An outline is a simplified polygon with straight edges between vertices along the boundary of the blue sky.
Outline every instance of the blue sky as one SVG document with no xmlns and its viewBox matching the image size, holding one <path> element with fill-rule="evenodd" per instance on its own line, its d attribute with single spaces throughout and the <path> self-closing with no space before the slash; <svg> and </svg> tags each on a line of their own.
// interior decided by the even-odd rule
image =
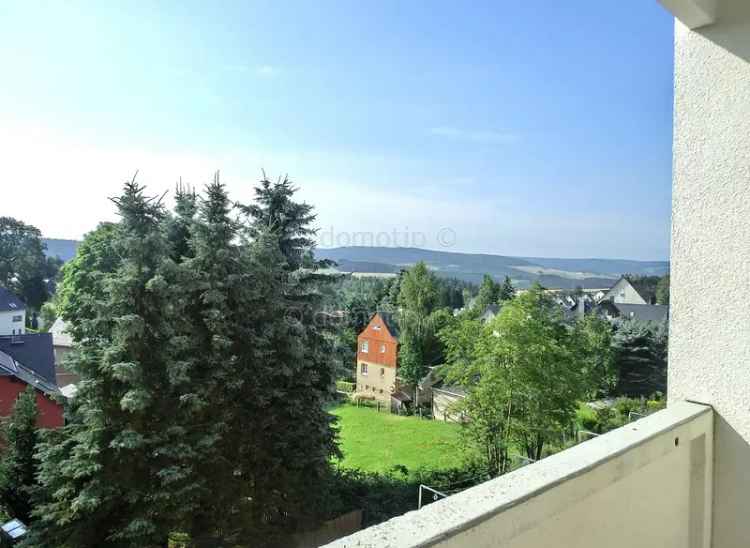
<svg viewBox="0 0 750 548">
<path fill-rule="evenodd" d="M 509 255 L 665 259 L 669 253 L 673 21 L 656 2 L 443 1 L 379 0 L 351 2 L 153 2 L 91 2 L 36 6 L 26 2 L 0 4 L 0 148 L 5 156 L 1 215 L 12 215 L 37 225 L 49 236 L 77 238 L 114 213 L 108 199 L 133 172 L 156 193 L 173 187 L 178 178 L 201 186 L 217 168 L 236 199 L 249 201 L 262 167 L 270 174 L 288 173 L 318 210 L 323 244 L 356 243 L 369 233 L 373 242 Z"/>
</svg>

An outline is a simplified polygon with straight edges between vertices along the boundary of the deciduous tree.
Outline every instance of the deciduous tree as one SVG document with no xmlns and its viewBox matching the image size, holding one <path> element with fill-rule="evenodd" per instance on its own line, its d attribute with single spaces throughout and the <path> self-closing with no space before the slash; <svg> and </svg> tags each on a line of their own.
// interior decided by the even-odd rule
<svg viewBox="0 0 750 548">
<path fill-rule="evenodd" d="M 41 232 L 37 228 L 10 217 L 0 217 L 0 285 L 5 287 L 14 292 L 30 307 L 38 310 L 45 301 L 49 298 L 48 281 L 55 279 L 61 263 L 58 259 L 45 257 L 45 245 L 42 240 Z"/>
</svg>

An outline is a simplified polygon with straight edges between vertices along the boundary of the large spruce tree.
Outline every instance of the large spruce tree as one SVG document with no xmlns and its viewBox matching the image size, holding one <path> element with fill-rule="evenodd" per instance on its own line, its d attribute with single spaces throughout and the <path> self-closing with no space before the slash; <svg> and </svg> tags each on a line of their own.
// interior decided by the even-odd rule
<svg viewBox="0 0 750 548">
<path fill-rule="evenodd" d="M 108 546 L 164 546 L 169 532 L 178 524 L 185 503 L 190 501 L 190 486 L 180 483 L 187 473 L 179 467 L 179 456 L 184 449 L 181 430 L 174 427 L 173 416 L 177 408 L 170 385 L 169 372 L 173 317 L 171 312 L 174 290 L 162 275 L 168 251 L 162 227 L 164 211 L 159 201 L 145 197 L 143 188 L 134 182 L 126 183 L 122 196 L 114 200 L 121 219 L 107 243 L 119 261 L 111 273 L 95 271 L 90 278 L 102 292 L 94 291 L 86 300 L 83 317 L 69 311 L 65 318 L 72 326 L 78 347 L 74 367 L 81 377 L 69 424 L 57 431 L 50 432 L 40 452 L 42 459 L 39 477 L 46 496 L 34 513 L 38 519 L 27 542 L 31 546 L 81 547 Z"/>
<path fill-rule="evenodd" d="M 234 206 L 217 176 L 200 198 L 187 191 L 178 192 L 176 213 L 171 217 L 157 201 L 146 198 L 142 187 L 130 182 L 116 201 L 121 222 L 102 226 L 87 238 L 78 259 L 67 268 L 63 288 L 63 314 L 78 345 L 72 365 L 82 378 L 66 427 L 48 434 L 41 450 L 41 495 L 28 545 L 78 547 L 109 546 L 164 546 L 171 532 L 187 533 L 193 546 L 286 546 L 292 533 L 312 527 L 321 519 L 330 457 L 336 452 L 332 417 L 323 409 L 333 393 L 333 362 L 330 358 L 331 332 L 322 309 L 323 286 L 329 281 L 312 258 L 311 207 L 293 202 L 293 189 L 287 180 L 261 185 L 257 206 Z"/>
<path fill-rule="evenodd" d="M 286 178 L 271 185 L 265 177 L 256 191 L 258 202 L 254 207 L 240 206 L 252 222 L 242 230 L 247 239 L 253 241 L 252 255 L 263 278 L 259 282 L 264 289 L 264 299 L 257 307 L 267 315 L 255 318 L 264 325 L 263 333 L 268 339 L 266 344 L 249 350 L 260 352 L 261 372 L 258 376 L 259 403 L 263 411 L 259 420 L 259 438 L 254 447 L 255 455 L 248 459 L 256 504 L 252 516 L 253 531 L 267 536 L 310 527 L 319 516 L 323 483 L 329 470 L 329 458 L 337 452 L 332 417 L 323 406 L 332 399 L 334 387 L 333 325 L 323 311 L 323 287 L 332 282 L 331 278 L 319 272 L 321 264 L 312 259 L 314 230 L 308 225 L 315 219 L 310 205 L 293 201 L 294 188 Z"/>
</svg>

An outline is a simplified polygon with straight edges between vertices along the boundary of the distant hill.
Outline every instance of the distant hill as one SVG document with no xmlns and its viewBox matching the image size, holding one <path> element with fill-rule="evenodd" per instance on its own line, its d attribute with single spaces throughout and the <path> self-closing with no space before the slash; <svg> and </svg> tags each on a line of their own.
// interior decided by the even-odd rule
<svg viewBox="0 0 750 548">
<path fill-rule="evenodd" d="M 46 252 L 47 256 L 54 257 L 58 257 L 67 262 L 75 256 L 77 249 L 81 242 L 74 240 L 44 238 L 43 241 L 47 248 Z"/>
<path fill-rule="evenodd" d="M 519 287 L 526 287 L 536 280 L 546 287 L 572 289 L 578 286 L 589 289 L 610 287 L 622 274 L 663 275 L 669 272 L 669 263 L 665 261 L 641 261 L 597 258 L 581 259 L 526 257 L 515 257 L 498 255 L 461 253 L 412 248 L 376 247 L 353 246 L 315 250 L 318 259 L 329 259 L 336 262 L 340 271 L 346 272 L 383 274 L 396 273 L 422 260 L 437 274 L 443 277 L 452 277 L 479 284 L 484 274 L 488 274 L 499 280 L 509 275 Z M 58 256 L 66 262 L 74 257 L 80 242 L 75 240 L 53 239 L 44 239 L 48 256 Z"/>
<path fill-rule="evenodd" d="M 609 288 L 621 274 L 662 275 L 669 271 L 669 263 L 665 261 L 639 261 L 612 259 L 579 259 L 516 257 L 486 254 L 475 254 L 428 250 L 416 248 L 362 247 L 342 247 L 316 250 L 317 257 L 337 261 L 340 271 L 351 272 L 395 272 L 423 260 L 439 276 L 452 277 L 478 283 L 485 273 L 499 279 L 510 276 L 518 286 L 525 287 L 536 281 L 549 288 Z"/>
<path fill-rule="evenodd" d="M 644 275 L 654 275 L 661 276 L 669 272 L 669 263 L 665 261 L 643 261 L 612 259 L 577 259 L 524 257 L 526 261 L 548 268 L 576 272 L 588 272 L 598 274 L 628 273 Z"/>
</svg>

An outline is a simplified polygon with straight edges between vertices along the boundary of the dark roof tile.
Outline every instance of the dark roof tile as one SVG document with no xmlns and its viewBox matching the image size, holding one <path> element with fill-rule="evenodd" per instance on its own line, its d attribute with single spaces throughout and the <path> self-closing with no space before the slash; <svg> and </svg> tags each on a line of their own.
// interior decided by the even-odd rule
<svg viewBox="0 0 750 548">
<path fill-rule="evenodd" d="M 52 384 L 56 384 L 55 363 L 52 334 L 48 333 L 28 333 L 23 335 L 5 336 L 0 336 L 0 351 L 10 355 L 14 360 Z"/>
<path fill-rule="evenodd" d="M 17 311 L 25 310 L 26 306 L 15 294 L 0 285 L 0 311 L 12 311 L 19 310 Z"/>
</svg>

